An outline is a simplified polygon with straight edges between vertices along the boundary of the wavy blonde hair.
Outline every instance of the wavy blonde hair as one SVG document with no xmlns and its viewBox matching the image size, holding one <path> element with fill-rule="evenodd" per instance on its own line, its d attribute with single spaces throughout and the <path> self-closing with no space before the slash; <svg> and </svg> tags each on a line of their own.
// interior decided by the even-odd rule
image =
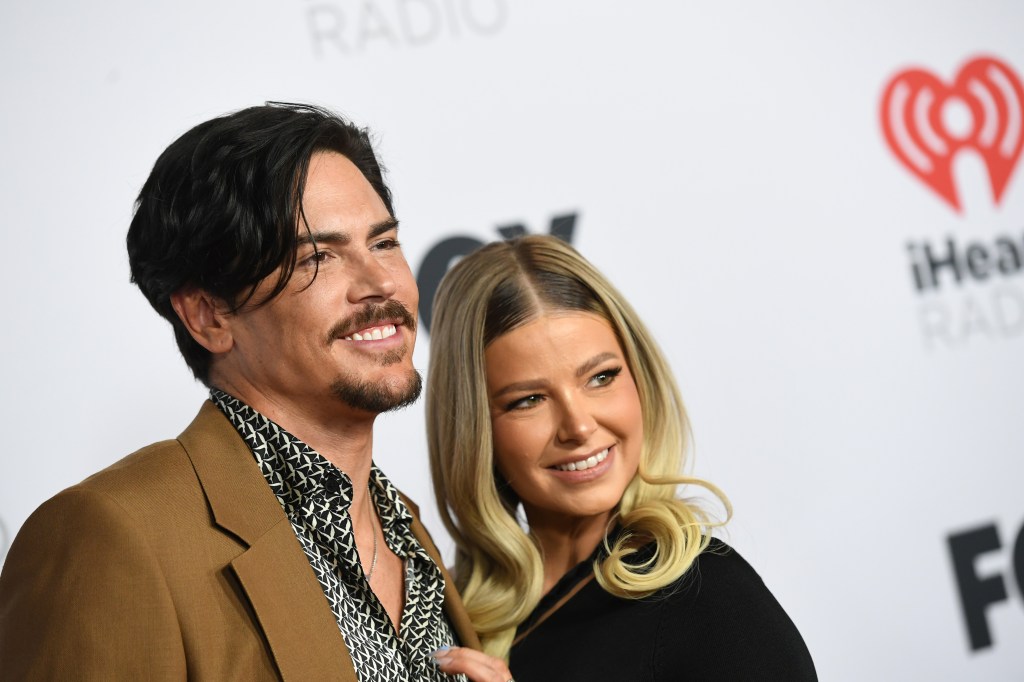
<svg viewBox="0 0 1024 682">
<path fill-rule="evenodd" d="M 457 585 L 486 652 L 506 659 L 518 625 L 528 617 L 542 597 L 543 567 L 539 545 L 517 522 L 518 497 L 495 471 L 484 353 L 486 346 L 499 336 L 547 312 L 576 311 L 595 313 L 607 321 L 616 333 L 637 386 L 642 411 L 644 439 L 638 472 L 619 501 L 615 519 L 623 530 L 612 542 L 605 538 L 606 556 L 593 564 L 597 581 L 608 593 L 625 598 L 644 598 L 678 580 L 709 543 L 709 528 L 718 525 L 696 502 L 675 497 L 679 484 L 696 484 L 709 490 L 725 506 L 725 521 L 731 514 L 730 502 L 716 486 L 682 474 L 689 437 L 689 426 L 682 400 L 666 360 L 637 314 L 600 272 L 568 245 L 554 237 L 534 236 L 487 245 L 456 264 L 441 282 L 434 303 L 426 397 L 427 434 L 434 489 L 443 521 L 456 544 L 455 574 Z M 628 561 L 641 546 L 653 542 L 656 551 L 642 564 Z"/>
</svg>

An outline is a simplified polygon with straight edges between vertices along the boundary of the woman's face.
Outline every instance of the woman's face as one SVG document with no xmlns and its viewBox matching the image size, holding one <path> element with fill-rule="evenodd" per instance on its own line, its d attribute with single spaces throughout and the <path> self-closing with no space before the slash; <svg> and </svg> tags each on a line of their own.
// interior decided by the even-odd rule
<svg viewBox="0 0 1024 682">
<path fill-rule="evenodd" d="M 496 466 L 522 501 L 530 523 L 558 523 L 607 514 L 616 506 L 636 473 L 640 458 L 643 434 L 642 413 L 637 389 L 613 329 L 601 316 L 581 312 L 557 312 L 540 317 L 495 339 L 485 350 L 487 390 L 490 404 Z"/>
</svg>

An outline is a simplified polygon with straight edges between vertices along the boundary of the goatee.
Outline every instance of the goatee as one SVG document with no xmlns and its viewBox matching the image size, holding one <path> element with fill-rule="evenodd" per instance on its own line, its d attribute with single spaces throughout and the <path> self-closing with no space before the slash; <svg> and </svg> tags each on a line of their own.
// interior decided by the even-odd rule
<svg viewBox="0 0 1024 682">
<path fill-rule="evenodd" d="M 339 377 L 331 386 L 331 394 L 349 406 L 368 413 L 377 414 L 400 409 L 412 404 L 419 398 L 422 388 L 422 377 L 418 371 L 411 369 L 405 389 L 394 389 L 384 383 L 378 383 L 362 380 L 347 380 Z"/>
<path fill-rule="evenodd" d="M 331 393 L 344 403 L 356 409 L 374 414 L 378 414 L 403 408 L 415 402 L 422 391 L 422 376 L 414 369 L 410 368 L 405 386 L 397 388 L 390 384 L 345 377 L 340 377 L 331 384 Z M 382 304 L 368 305 L 331 328 L 325 340 L 328 346 L 356 331 L 377 324 L 394 321 L 400 326 L 416 331 L 416 320 L 405 306 L 399 301 L 391 299 Z M 406 345 L 398 349 L 385 352 L 375 360 L 382 368 L 402 362 L 411 351 Z"/>
</svg>

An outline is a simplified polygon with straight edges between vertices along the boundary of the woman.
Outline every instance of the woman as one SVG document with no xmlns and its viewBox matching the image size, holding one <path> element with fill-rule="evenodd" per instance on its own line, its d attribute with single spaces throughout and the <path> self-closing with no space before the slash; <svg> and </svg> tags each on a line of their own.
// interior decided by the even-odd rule
<svg viewBox="0 0 1024 682">
<path fill-rule="evenodd" d="M 569 246 L 551 237 L 530 237 L 492 244 L 463 259 L 445 277 L 435 299 L 427 396 L 428 435 L 433 478 L 442 516 L 457 545 L 455 579 L 487 654 L 508 660 L 517 680 L 816 679 L 812 660 L 798 631 L 751 567 L 733 550 L 708 534 L 716 524 L 696 502 L 675 497 L 679 484 L 703 485 L 731 512 L 725 496 L 713 485 L 681 475 L 688 429 L 683 405 L 666 361 L 634 311 L 600 273 Z M 482 655 L 462 650 L 444 655 L 442 670 L 480 663 Z"/>
</svg>

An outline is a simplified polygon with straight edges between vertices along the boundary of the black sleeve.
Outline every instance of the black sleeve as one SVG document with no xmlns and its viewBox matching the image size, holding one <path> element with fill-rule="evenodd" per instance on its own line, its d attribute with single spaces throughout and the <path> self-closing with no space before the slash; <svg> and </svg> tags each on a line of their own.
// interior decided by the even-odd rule
<svg viewBox="0 0 1024 682">
<path fill-rule="evenodd" d="M 681 581 L 676 591 L 665 599 L 661 607 L 655 668 L 657 680 L 675 680 L 816 681 L 817 677 L 810 654 L 797 628 L 754 570 L 737 552 L 716 539 Z M 693 656 L 694 651 L 701 651 L 705 655 Z"/>
</svg>

